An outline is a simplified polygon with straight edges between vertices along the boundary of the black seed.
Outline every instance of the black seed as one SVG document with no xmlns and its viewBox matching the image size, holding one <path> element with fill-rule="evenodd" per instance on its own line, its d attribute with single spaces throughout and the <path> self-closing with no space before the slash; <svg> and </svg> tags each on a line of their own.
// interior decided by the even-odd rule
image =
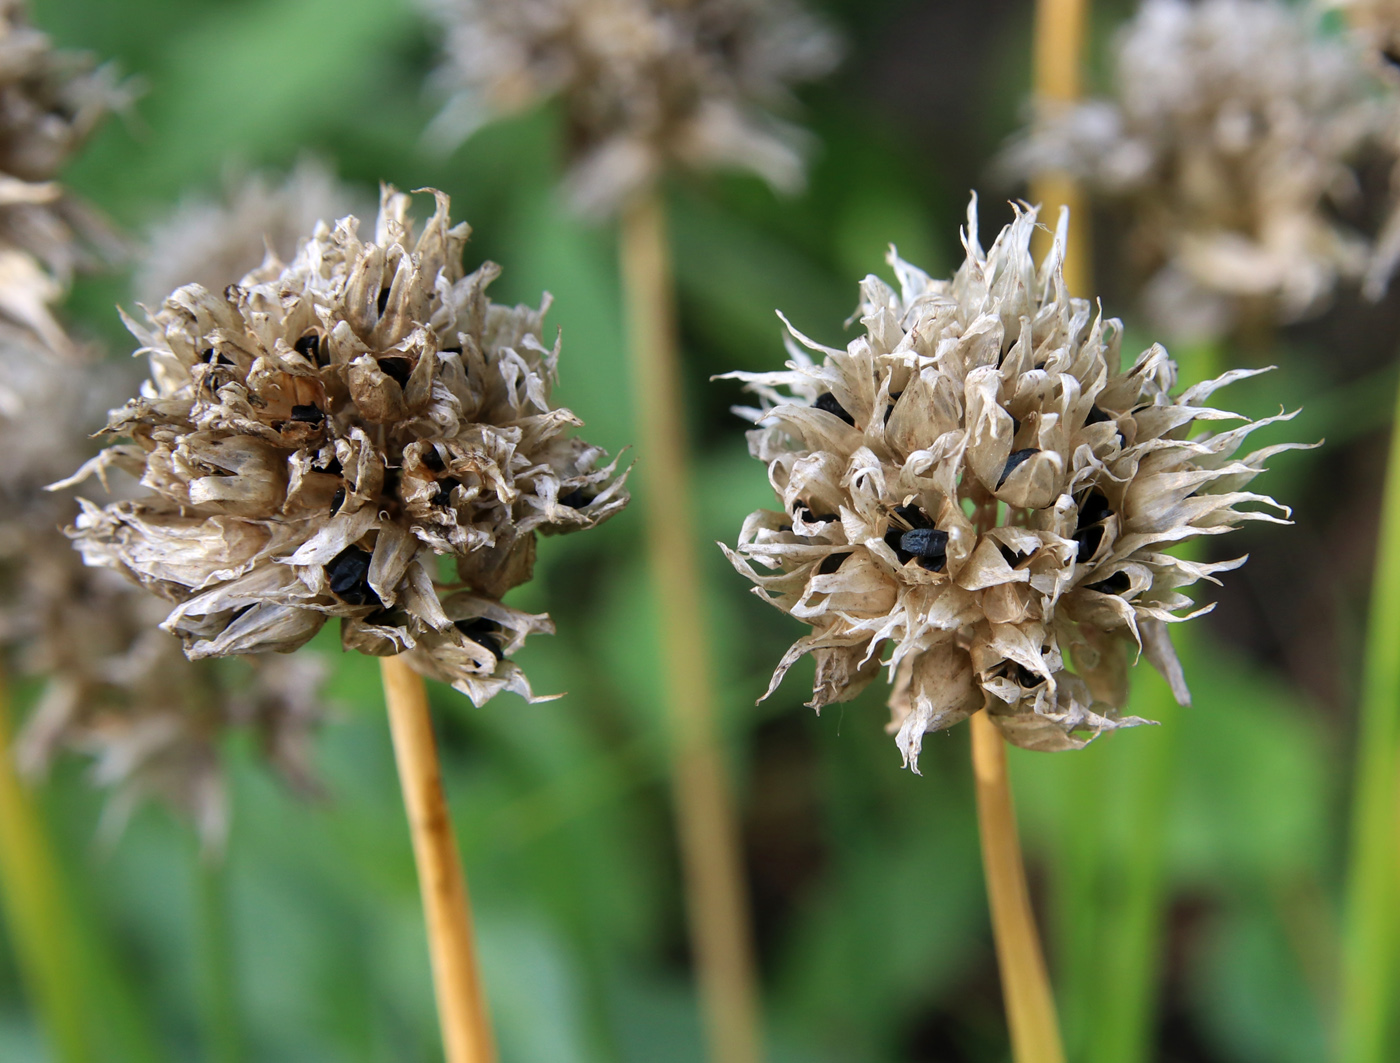
<svg viewBox="0 0 1400 1063">
<path fill-rule="evenodd" d="M 1383 59 L 1393 66 L 1400 67 L 1400 54 L 1394 47 L 1386 47 L 1381 53 Z"/>
<path fill-rule="evenodd" d="M 1010 567 L 1014 567 L 1021 560 L 1021 555 L 1010 547 L 1003 543 L 997 541 L 996 545 L 1001 555 Z"/>
<path fill-rule="evenodd" d="M 291 419 L 296 422 L 311 424 L 319 424 L 326 418 L 324 413 L 317 405 L 293 405 L 291 415 Z"/>
<path fill-rule="evenodd" d="M 1086 527 L 1100 523 L 1111 515 L 1112 511 L 1105 495 L 1096 489 L 1091 489 L 1078 502 L 1077 529 L 1081 530 Z"/>
<path fill-rule="evenodd" d="M 854 417 L 845 410 L 831 393 L 827 392 L 819 396 L 814 403 L 815 408 L 822 410 L 837 417 L 849 425 L 854 426 Z"/>
<path fill-rule="evenodd" d="M 1088 425 L 1107 422 L 1115 419 L 1096 405 L 1092 405 L 1085 422 Z"/>
<path fill-rule="evenodd" d="M 339 511 L 345 502 L 347 495 L 345 487 L 341 486 L 336 491 L 333 497 L 331 508 L 332 516 Z"/>
<path fill-rule="evenodd" d="M 1036 448 L 1027 448 L 1010 453 L 997 484 L 998 490 L 1002 487 L 1009 476 L 1017 467 L 1040 451 Z"/>
<path fill-rule="evenodd" d="M 1006 674 L 1023 688 L 1035 687 L 1043 682 L 1043 677 L 1038 675 L 1017 662 L 1007 662 Z"/>
<path fill-rule="evenodd" d="M 503 628 L 499 623 L 484 617 L 456 621 L 454 625 L 463 635 L 485 648 L 498 660 L 502 659 L 502 647 L 499 635 Z"/>
<path fill-rule="evenodd" d="M 1019 434 L 1023 423 L 1013 415 L 1010 415 L 1013 423 L 1013 441 L 1015 436 Z"/>
<path fill-rule="evenodd" d="M 1076 543 L 1076 561 L 1087 561 L 1093 557 L 1102 541 L 1105 531 L 1103 526 L 1099 524 L 1076 531 L 1073 536 Z"/>
<path fill-rule="evenodd" d="M 293 349 L 314 363 L 316 363 L 320 345 L 320 335 L 314 329 L 303 334 L 293 345 Z"/>
<path fill-rule="evenodd" d="M 215 350 L 211 347 L 201 352 L 201 361 L 207 364 L 213 362 L 216 356 Z"/>
<path fill-rule="evenodd" d="M 422 451 L 420 460 L 425 467 L 434 472 L 442 472 L 445 466 L 442 458 L 435 447 L 429 446 Z"/>
<path fill-rule="evenodd" d="M 910 555 L 925 558 L 945 555 L 948 536 L 947 532 L 928 528 L 918 528 L 902 533 L 899 548 Z"/>
<path fill-rule="evenodd" d="M 902 395 L 902 391 L 889 394 L 890 401 L 886 409 L 884 416 L 884 422 L 887 426 L 897 401 Z"/>
<path fill-rule="evenodd" d="M 894 515 L 902 520 L 912 528 L 932 528 L 933 522 L 920 507 L 913 505 L 896 507 L 893 511 Z"/>
<path fill-rule="evenodd" d="M 432 501 L 433 505 L 445 508 L 451 506 L 451 490 L 460 484 L 459 480 L 449 477 L 438 482 L 438 489 Z"/>
<path fill-rule="evenodd" d="M 322 471 L 328 475 L 343 476 L 343 467 L 338 457 L 332 456 L 328 463 Z"/>
<path fill-rule="evenodd" d="M 391 290 L 389 287 L 383 287 L 379 294 L 377 304 L 378 315 L 382 317 L 386 310 Z"/>
<path fill-rule="evenodd" d="M 400 469 L 396 468 L 386 468 L 384 475 L 382 490 L 383 497 L 393 497 L 397 494 L 400 478 Z"/>
<path fill-rule="evenodd" d="M 395 380 L 403 387 L 407 385 L 413 367 L 408 358 L 397 356 L 381 357 L 377 362 L 380 370 Z"/>
<path fill-rule="evenodd" d="M 1115 595 L 1121 594 L 1129 589 L 1131 585 L 1131 579 L 1125 571 L 1118 571 L 1103 580 L 1087 585 L 1088 589 L 1094 590 L 1101 593 Z"/>
<path fill-rule="evenodd" d="M 577 488 L 558 498 L 559 505 L 578 510 L 584 508 L 593 501 L 596 496 L 587 494 L 582 488 Z"/>
<path fill-rule="evenodd" d="M 799 501 L 794 504 L 794 516 L 803 520 L 808 523 L 831 522 L 839 518 L 833 514 L 815 514 L 806 503 Z"/>
<path fill-rule="evenodd" d="M 217 352 L 212 347 L 204 350 L 201 354 L 201 360 L 207 364 L 230 366 L 235 364 L 233 361 L 222 354 Z"/>
<path fill-rule="evenodd" d="M 359 547 L 349 546 L 325 566 L 331 591 L 347 603 L 355 605 L 363 605 L 372 602 L 383 605 L 377 595 L 368 583 L 367 578 L 372 555 Z"/>
<path fill-rule="evenodd" d="M 463 348 L 460 346 L 453 346 L 449 347 L 440 348 L 440 353 L 454 353 L 459 355 L 463 353 Z"/>
<path fill-rule="evenodd" d="M 850 556 L 850 551 L 833 553 L 824 558 L 818 567 L 819 574 L 831 574 L 837 571 L 846 558 Z"/>
</svg>

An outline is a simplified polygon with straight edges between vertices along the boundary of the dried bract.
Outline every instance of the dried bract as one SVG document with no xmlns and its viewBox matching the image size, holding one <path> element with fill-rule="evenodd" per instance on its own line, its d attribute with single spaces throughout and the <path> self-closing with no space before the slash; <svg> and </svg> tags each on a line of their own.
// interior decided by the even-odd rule
<svg viewBox="0 0 1400 1063">
<path fill-rule="evenodd" d="M 566 434 L 579 419 L 549 402 L 560 346 L 544 343 L 541 308 L 496 306 L 485 293 L 499 268 L 489 262 L 466 276 L 461 258 L 469 227 L 450 225 L 445 195 L 419 235 L 407 216 L 411 198 L 386 186 L 372 240 L 361 239 L 356 218 L 319 226 L 289 265 L 271 261 L 219 294 L 193 284 L 179 289 L 141 325 L 128 322 L 150 359 L 151 377 L 140 396 L 112 415 L 106 432 L 128 438 L 87 464 L 79 477 L 122 469 L 140 478 L 146 494 L 101 508 L 86 501 L 71 534 L 89 564 L 116 568 L 176 605 L 161 626 L 181 637 L 190 658 L 294 650 L 339 616 L 344 646 L 380 656 L 402 653 L 421 671 L 447 680 L 479 703 L 505 688 L 531 697 L 528 682 L 509 658 L 529 633 L 552 630 L 548 618 L 506 607 L 499 597 L 531 576 L 537 532 L 565 532 L 595 526 L 626 504 L 623 482 L 600 449 Z M 437 554 L 455 559 L 458 582 L 439 594 Z"/>
<path fill-rule="evenodd" d="M 1356 163 L 1369 151 L 1386 150 L 1387 107 L 1381 87 L 1345 38 L 1321 34 L 1312 11 L 1276 0 L 1147 0 L 1115 42 L 1113 98 L 1068 107 L 1043 104 L 1032 125 L 1009 148 L 1001 164 L 1016 175 L 1067 172 L 1120 203 L 1128 215 L 1127 246 L 1146 276 L 1145 301 L 1158 327 L 1174 337 L 1217 337 L 1248 317 L 1289 321 L 1322 309 L 1340 279 L 1358 279 L 1368 272 L 1371 254 L 1366 238 L 1336 221 L 1336 207 L 1357 195 Z"/>
<path fill-rule="evenodd" d="M 1168 678 L 1179 702 L 1189 698 L 1166 628 L 1194 604 L 1180 590 L 1241 563 L 1187 561 L 1162 551 L 1196 536 L 1220 534 L 1249 519 L 1283 522 L 1287 509 L 1245 487 L 1283 445 L 1234 456 L 1251 431 L 1290 415 L 1255 422 L 1205 405 L 1213 391 L 1254 371 L 1235 371 L 1172 396 L 1177 368 L 1160 345 L 1148 349 L 1125 371 L 1120 368 L 1120 324 L 1065 292 L 1057 250 L 1036 270 L 1029 248 L 1036 212 L 1020 212 L 986 252 L 978 244 L 974 199 L 965 236 L 966 260 L 950 281 L 937 281 L 890 253 L 900 291 L 871 276 L 863 284 L 859 316 L 866 333 L 841 352 L 791 334 L 823 358 L 817 365 L 794 343 L 786 372 L 730 374 L 762 398 L 749 448 L 765 464 L 783 509 L 750 514 L 729 558 L 763 599 L 814 628 L 781 659 L 768 693 L 805 653 L 817 662 L 812 708 L 853 698 L 885 666 L 893 685 L 891 726 L 907 765 L 916 765 L 923 733 L 948 727 L 984 707 L 1011 743 L 1038 750 L 1073 749 L 1103 731 L 1144 722 L 1123 715 L 1130 663 L 1140 651 Z"/>
<path fill-rule="evenodd" d="M 804 135 L 771 112 L 790 105 L 791 85 L 828 73 L 840 56 L 836 37 L 795 0 L 424 0 L 445 31 L 447 59 L 436 78 L 450 101 L 434 126 L 438 138 L 457 143 L 490 117 L 516 111 L 548 98 L 560 98 L 567 123 L 571 168 L 568 182 L 576 204 L 590 213 L 606 213 L 672 166 L 697 168 L 728 167 L 750 170 L 782 190 L 802 184 Z"/>
</svg>

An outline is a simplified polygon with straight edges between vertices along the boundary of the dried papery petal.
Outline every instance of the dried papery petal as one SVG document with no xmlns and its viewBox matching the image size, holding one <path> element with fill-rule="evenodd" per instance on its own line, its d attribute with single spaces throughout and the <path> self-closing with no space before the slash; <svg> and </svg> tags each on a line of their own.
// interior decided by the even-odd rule
<svg viewBox="0 0 1400 1063">
<path fill-rule="evenodd" d="M 1316 10 L 1278 0 L 1147 0 L 1116 38 L 1112 97 L 1071 106 L 1044 103 L 1002 159 L 1003 168 L 1019 177 L 1068 172 L 1120 206 L 1129 217 L 1124 242 L 1144 277 L 1143 300 L 1157 327 L 1173 338 L 1212 338 L 1261 315 L 1267 321 L 1292 321 L 1324 309 L 1339 282 L 1366 278 L 1374 293 L 1385 285 L 1386 234 L 1373 247 L 1370 236 L 1340 223 L 1337 212 L 1358 196 L 1358 166 L 1372 156 L 1396 156 L 1397 95 L 1362 62 L 1354 43 L 1319 26 Z"/>
<path fill-rule="evenodd" d="M 410 664 L 482 701 L 504 688 L 532 696 L 523 676 L 508 658 L 529 631 L 549 631 L 548 618 L 526 616 L 500 603 L 501 596 L 531 575 L 537 532 L 567 532 L 595 526 L 626 505 L 624 478 L 601 450 L 568 435 L 579 419 L 549 402 L 560 346 L 544 340 L 545 309 L 493 305 L 484 291 L 500 270 L 489 262 L 468 276 L 461 263 L 469 227 L 450 224 L 447 197 L 435 191 L 436 208 L 419 233 L 408 216 L 410 197 L 385 186 L 373 238 L 362 237 L 357 218 L 319 224 L 289 264 L 274 257 L 220 293 L 186 284 L 131 328 L 149 357 L 152 375 L 140 394 L 111 415 L 107 432 L 131 439 L 73 479 L 122 468 L 139 476 L 142 492 L 101 507 L 86 501 L 70 533 L 88 563 L 120 571 L 176 605 L 160 626 L 180 637 L 191 659 L 295 650 L 315 635 L 329 617 L 340 617 L 344 646 L 375 655 L 405 654 Z M 441 596 L 436 555 L 453 556 L 466 598 Z M 501 626 L 494 653 L 460 625 L 483 617 Z"/>
<path fill-rule="evenodd" d="M 435 78 L 449 101 L 432 130 L 437 139 L 454 145 L 493 116 L 510 113 L 552 97 L 561 99 L 567 124 L 571 166 L 568 183 L 574 201 L 586 211 L 605 214 L 674 165 L 692 168 L 732 167 L 752 171 L 780 189 L 801 186 L 805 134 L 769 112 L 791 105 L 791 85 L 826 74 L 836 63 L 841 48 L 833 32 L 793 0 L 424 0 L 427 10 L 444 28 L 446 59 Z"/>
<path fill-rule="evenodd" d="M 740 411 L 760 426 L 749 433 L 750 452 L 765 463 L 783 511 L 753 512 L 727 555 L 763 599 L 813 628 L 781 660 L 765 698 L 803 655 L 816 658 L 813 708 L 850 699 L 885 665 L 893 685 L 890 726 L 906 764 L 915 768 L 924 732 L 946 728 L 984 707 L 1009 741 L 1032 750 L 1074 749 L 1104 731 L 1146 722 L 1120 714 L 1127 700 L 1127 669 L 1140 653 L 1162 672 L 1183 704 L 1189 697 L 1166 628 L 1200 613 L 1180 589 L 1241 563 L 1192 563 L 1164 551 L 1195 536 L 1220 534 L 1250 519 L 1286 523 L 1287 509 L 1245 488 L 1283 444 L 1236 456 L 1252 431 L 1292 415 L 1255 421 L 1205 405 L 1215 389 L 1254 373 L 1238 370 L 1175 395 L 1176 366 L 1159 345 L 1121 368 L 1121 324 L 1065 292 L 1059 261 L 1061 242 L 1037 268 L 1029 248 L 1037 212 L 1022 209 L 986 252 L 978 242 L 975 198 L 964 237 L 967 258 L 951 280 L 935 281 L 890 252 L 899 290 L 867 277 L 858 314 L 865 333 L 841 352 L 791 333 L 821 361 L 796 348 L 783 372 L 729 374 L 759 396 L 761 409 Z"/>
</svg>

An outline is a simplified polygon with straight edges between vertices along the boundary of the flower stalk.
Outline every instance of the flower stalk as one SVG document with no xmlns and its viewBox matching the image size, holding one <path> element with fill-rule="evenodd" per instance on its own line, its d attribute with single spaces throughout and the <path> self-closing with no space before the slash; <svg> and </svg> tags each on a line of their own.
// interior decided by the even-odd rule
<svg viewBox="0 0 1400 1063">
<path fill-rule="evenodd" d="M 77 952 L 54 857 L 37 810 L 16 772 L 10 738 L 9 688 L 4 675 L 0 673 L 0 902 L 13 940 L 20 971 L 42 1022 L 54 1063 L 86 1063 L 94 1058 L 86 1021 L 89 1010 L 82 996 L 84 981 L 75 976 Z"/>
<path fill-rule="evenodd" d="M 658 609 L 664 696 L 670 715 L 674 797 L 693 951 L 705 1010 L 711 1059 L 725 1063 L 756 1063 L 761 1057 L 757 994 L 749 916 L 742 883 L 739 833 L 719 746 L 711 650 L 705 624 L 697 552 L 691 533 L 693 492 L 685 447 L 672 274 L 663 207 L 657 192 L 636 194 L 621 215 L 620 255 L 635 379 L 639 451 L 647 455 L 645 505 L 647 547 Z"/>
<path fill-rule="evenodd" d="M 984 710 L 970 717 L 972 753 L 984 870 L 1014 1063 L 1065 1063 L 1051 987 L 1034 919 L 1017 832 L 1013 799 L 1007 771 L 1005 739 Z"/>
<path fill-rule="evenodd" d="M 466 883 L 443 789 L 424 679 L 399 657 L 381 658 L 381 673 L 397 765 L 412 840 L 426 922 L 434 985 L 447 1063 L 495 1063 L 496 1053 L 477 964 Z"/>
<path fill-rule="evenodd" d="M 1400 660 L 1394 649 L 1400 642 L 1400 400 L 1398 396 L 1383 496 L 1380 531 L 1367 628 L 1357 743 L 1350 865 L 1348 876 L 1337 1059 L 1343 1063 L 1377 1063 L 1394 1058 L 1395 1017 L 1400 929 L 1396 914 L 1400 896 L 1400 794 L 1396 781 L 1400 766 Z"/>
<path fill-rule="evenodd" d="M 1033 53 L 1034 95 L 1038 107 L 1049 108 L 1071 104 L 1081 96 L 1084 43 L 1087 31 L 1089 0 L 1036 0 Z M 1031 183 L 1031 201 L 1041 205 L 1043 217 L 1056 218 L 1062 207 L 1068 207 L 1075 224 L 1068 233 L 1062 266 L 1066 286 L 1071 295 L 1084 296 L 1091 290 L 1088 217 L 1080 187 L 1072 175 L 1064 172 L 1048 171 L 1036 174 Z M 1035 254 L 1042 259 L 1048 251 L 1049 233 L 1043 233 Z"/>
</svg>

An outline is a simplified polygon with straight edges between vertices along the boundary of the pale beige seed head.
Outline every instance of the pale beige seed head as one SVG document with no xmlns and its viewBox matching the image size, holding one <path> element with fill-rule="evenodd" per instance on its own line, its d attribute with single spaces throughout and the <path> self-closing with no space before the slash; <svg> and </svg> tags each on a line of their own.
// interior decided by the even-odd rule
<svg viewBox="0 0 1400 1063">
<path fill-rule="evenodd" d="M 1237 370 L 1174 395 L 1177 368 L 1160 345 L 1143 352 L 1127 370 L 1120 368 L 1121 325 L 1065 291 L 1058 258 L 1066 215 L 1055 251 L 1037 270 L 1029 251 L 1036 211 L 1021 211 L 986 252 L 978 243 L 975 199 L 964 236 L 967 258 L 951 280 L 936 281 L 890 252 L 898 291 L 872 276 L 863 281 L 859 318 L 865 332 L 843 351 L 820 346 L 797 333 L 783 372 L 730 374 L 760 396 L 761 408 L 743 411 L 760 426 L 749 434 L 751 453 L 765 463 L 782 508 L 751 513 L 729 558 L 762 598 L 814 629 L 792 646 L 775 671 L 768 694 L 804 654 L 816 659 L 813 708 L 854 698 L 884 667 L 892 683 L 892 727 L 907 765 L 916 765 L 923 734 L 948 727 L 984 707 L 1011 743 L 1035 750 L 1074 749 L 1103 731 L 1144 722 L 1123 715 L 1130 666 L 1141 652 L 1162 672 L 1183 704 L 1188 693 L 1167 633 L 1168 625 L 1203 613 L 1181 589 L 1243 562 L 1195 563 L 1162 552 L 1193 537 L 1223 533 L 1248 520 L 1284 521 L 1288 511 L 1266 496 L 1243 490 L 1281 445 L 1235 456 L 1251 431 L 1292 415 L 1255 421 L 1205 405 L 1216 388 L 1254 374 Z"/>
<path fill-rule="evenodd" d="M 1001 164 L 1015 174 L 1069 173 L 1121 205 L 1130 218 L 1125 245 L 1146 277 L 1144 299 L 1156 327 L 1174 338 L 1208 338 L 1220 335 L 1249 317 L 1288 322 L 1323 309 L 1339 283 L 1376 273 L 1367 239 L 1338 221 L 1335 208 L 1358 194 L 1354 166 L 1367 151 L 1387 150 L 1387 95 L 1346 38 L 1320 31 L 1315 11 L 1279 0 L 1147 0 L 1116 37 L 1112 95 L 1073 106 L 1042 104 L 1031 125 L 1009 148 Z"/>
<path fill-rule="evenodd" d="M 116 254 L 117 241 L 92 211 L 65 191 L 54 178 L 111 109 L 124 106 L 130 96 L 130 88 L 119 85 L 111 68 L 97 67 L 90 56 L 54 48 L 48 37 L 28 24 L 27 5 L 19 0 L 0 0 L 0 316 L 33 332 L 55 352 L 70 353 L 74 350 L 49 309 L 63 292 L 74 269 L 92 259 L 91 247 Z"/>
<path fill-rule="evenodd" d="M 468 227 L 449 223 L 447 197 L 435 192 L 436 208 L 419 233 L 408 217 L 410 197 L 386 186 L 375 231 L 363 236 L 354 217 L 319 227 L 290 264 L 271 261 L 222 293 L 184 286 L 132 328 L 150 357 L 151 375 L 140 396 L 112 415 L 107 432 L 131 440 L 109 447 L 74 479 L 119 469 L 139 477 L 145 493 L 101 508 L 86 501 L 71 534 L 89 564 L 117 568 L 175 605 L 161 626 L 181 637 L 190 658 L 295 650 L 337 616 L 344 646 L 377 655 L 403 653 L 420 670 L 450 682 L 479 704 L 503 688 L 532 696 L 524 676 L 509 658 L 529 633 L 551 631 L 550 619 L 505 606 L 500 597 L 532 575 L 536 535 L 592 528 L 627 503 L 623 480 L 601 450 L 569 434 L 581 421 L 550 401 L 560 343 L 545 343 L 542 307 L 493 305 L 485 290 L 500 270 L 489 262 L 468 276 L 461 265 Z M 441 585 L 438 557 L 455 562 L 455 580 Z"/>
<path fill-rule="evenodd" d="M 424 0 L 445 31 L 446 58 L 435 79 L 449 102 L 433 127 L 435 136 L 449 143 L 459 142 L 485 121 L 551 99 L 559 99 L 566 123 L 572 199 L 586 213 L 608 213 L 670 168 L 734 168 L 752 171 L 782 190 L 801 186 L 805 136 L 773 112 L 790 108 L 792 85 L 827 74 L 839 57 L 839 44 L 832 31 L 794 0 Z"/>
</svg>

